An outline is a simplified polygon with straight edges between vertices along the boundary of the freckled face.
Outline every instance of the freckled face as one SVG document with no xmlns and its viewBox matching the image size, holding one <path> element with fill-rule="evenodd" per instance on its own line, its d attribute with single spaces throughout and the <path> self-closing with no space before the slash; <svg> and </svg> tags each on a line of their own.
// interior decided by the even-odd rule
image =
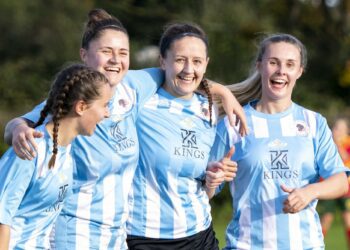
<svg viewBox="0 0 350 250">
<path fill-rule="evenodd" d="M 111 29 L 105 29 L 102 33 L 100 37 L 96 39 L 91 41 L 87 50 L 82 48 L 80 51 L 81 59 L 85 64 L 102 73 L 107 77 L 110 83 L 114 86 L 118 84 L 128 71 L 130 62 L 129 55 L 129 40 L 126 34 L 120 31 L 115 30 Z"/>
<path fill-rule="evenodd" d="M 206 71 L 206 69 L 209 59 L 207 56 L 207 49 L 205 44 L 200 38 L 188 36 L 175 40 L 167 51 L 165 57 L 160 57 L 160 63 L 163 70 L 165 70 L 165 78 L 164 89 L 171 94 L 176 97 L 187 99 L 191 98 L 194 92 L 198 87 Z"/>
<path fill-rule="evenodd" d="M 302 75 L 303 69 L 301 65 L 301 56 L 299 48 L 292 44 L 284 42 L 280 42 L 276 43 L 272 43 L 268 45 L 262 59 L 263 60 L 256 65 L 261 75 L 262 91 L 262 99 L 269 101 L 274 101 L 278 100 L 287 101 L 291 101 L 292 92 L 297 80 Z"/>
</svg>

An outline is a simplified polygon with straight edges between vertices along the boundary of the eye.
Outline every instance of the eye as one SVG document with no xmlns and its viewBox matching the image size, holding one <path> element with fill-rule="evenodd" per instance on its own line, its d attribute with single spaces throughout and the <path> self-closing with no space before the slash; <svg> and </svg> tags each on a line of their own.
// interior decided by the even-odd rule
<svg viewBox="0 0 350 250">
<path fill-rule="evenodd" d="M 176 58 L 175 61 L 177 63 L 184 63 L 185 61 L 185 59 L 183 58 Z"/>
<path fill-rule="evenodd" d="M 270 60 L 267 62 L 271 65 L 276 65 L 277 63 L 277 61 L 275 60 Z"/>
<path fill-rule="evenodd" d="M 129 55 L 130 54 L 126 51 L 123 51 L 119 53 L 121 56 L 125 57 Z"/>
<path fill-rule="evenodd" d="M 111 50 L 107 49 L 103 49 L 100 51 L 104 54 L 110 54 L 111 52 Z"/>
<path fill-rule="evenodd" d="M 195 65 L 199 65 L 202 64 L 202 60 L 198 59 L 196 59 L 193 61 Z"/>
</svg>

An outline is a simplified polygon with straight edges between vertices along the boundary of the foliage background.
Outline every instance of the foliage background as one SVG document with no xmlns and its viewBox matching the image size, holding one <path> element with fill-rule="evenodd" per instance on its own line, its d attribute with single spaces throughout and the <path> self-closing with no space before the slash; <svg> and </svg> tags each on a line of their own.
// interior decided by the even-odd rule
<svg viewBox="0 0 350 250">
<path fill-rule="evenodd" d="M 132 55 L 131 68 L 139 68 L 158 65 L 157 60 L 146 59 L 142 60 L 144 48 L 157 46 L 164 25 L 171 21 L 190 21 L 200 24 L 208 34 L 210 41 L 210 62 L 207 74 L 209 78 L 225 83 L 234 83 L 243 80 L 249 72 L 255 54 L 257 41 L 262 34 L 279 32 L 290 33 L 298 37 L 307 47 L 309 54 L 309 63 L 307 71 L 298 82 L 294 95 L 294 101 L 321 113 L 331 121 L 337 116 L 342 115 L 349 116 L 350 88 L 350 0 L 184 0 L 83 0 L 79 1 L 63 0 L 35 0 L 31 1 L 23 0 L 10 1 L 0 0 L 0 28 L 1 32 L 0 49 L 0 133 L 3 134 L 6 122 L 16 116 L 28 111 L 46 97 L 53 75 L 68 61 L 79 61 L 79 52 L 82 30 L 88 11 L 97 7 L 104 8 L 123 22 L 130 34 Z M 227 195 L 222 195 L 214 200 L 214 210 L 227 204 Z M 0 156 L 7 147 L 0 136 Z"/>
</svg>

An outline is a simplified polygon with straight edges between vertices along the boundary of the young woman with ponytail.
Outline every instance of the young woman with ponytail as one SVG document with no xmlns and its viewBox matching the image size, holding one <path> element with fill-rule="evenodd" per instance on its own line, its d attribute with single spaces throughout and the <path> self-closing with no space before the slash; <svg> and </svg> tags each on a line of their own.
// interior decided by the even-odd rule
<svg viewBox="0 0 350 250">
<path fill-rule="evenodd" d="M 66 196 L 71 190 L 73 169 L 71 151 L 71 142 L 78 134 L 92 136 L 98 122 L 109 116 L 108 103 L 111 96 L 111 89 L 107 78 L 102 74 L 83 65 L 74 64 L 59 72 L 52 86 L 45 106 L 41 112 L 40 118 L 33 127 L 43 134 L 43 138 L 37 138 L 36 143 L 38 147 L 37 156 L 31 161 L 23 160 L 16 155 L 13 148 L 9 149 L 0 160 L 0 249 L 49 249 L 49 236 L 54 223 L 62 208 Z M 42 124 L 46 118 L 50 119 L 46 124 Z"/>
</svg>

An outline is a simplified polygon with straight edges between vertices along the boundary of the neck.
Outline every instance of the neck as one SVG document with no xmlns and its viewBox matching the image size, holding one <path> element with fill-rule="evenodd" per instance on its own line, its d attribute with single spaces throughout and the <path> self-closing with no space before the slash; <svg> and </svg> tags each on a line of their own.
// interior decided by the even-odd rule
<svg viewBox="0 0 350 250">
<path fill-rule="evenodd" d="M 75 128 L 75 123 L 74 118 L 64 117 L 66 118 L 60 119 L 59 124 L 57 142 L 59 146 L 65 146 L 69 145 L 74 138 L 78 135 L 78 131 Z M 53 128 L 54 124 L 51 120 L 46 126 L 48 132 L 53 139 Z"/>
<path fill-rule="evenodd" d="M 256 105 L 256 110 L 262 113 L 270 114 L 274 114 L 283 112 L 287 110 L 292 104 L 292 102 L 291 100 L 285 101 L 264 101 L 262 98 Z"/>
</svg>

